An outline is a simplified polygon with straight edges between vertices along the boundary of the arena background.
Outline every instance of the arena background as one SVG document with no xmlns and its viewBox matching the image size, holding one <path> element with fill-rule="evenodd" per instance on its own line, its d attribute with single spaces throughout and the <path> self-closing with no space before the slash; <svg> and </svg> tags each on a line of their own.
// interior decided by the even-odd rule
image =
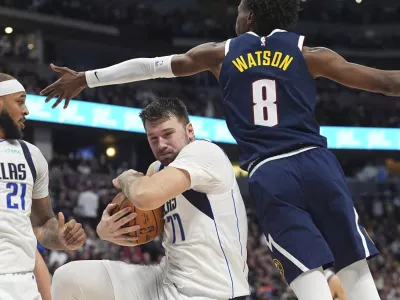
<svg viewBox="0 0 400 300">
<path fill-rule="evenodd" d="M 197 138 L 211 138 L 226 151 L 234 165 L 243 195 L 248 200 L 246 173 L 239 169 L 237 151 L 223 121 L 223 113 L 220 103 L 221 97 L 216 80 L 206 73 L 184 79 L 162 80 L 85 90 L 67 111 L 51 110 L 37 94 L 57 77 L 49 68 L 49 63 L 72 68 L 79 71 L 107 66 L 134 57 L 150 57 L 182 52 L 204 41 L 222 41 L 234 35 L 237 1 L 229 0 L 153 0 L 149 1 L 119 0 L 0 0 L 0 72 L 11 73 L 25 85 L 29 94 L 27 102 L 31 113 L 25 135 L 26 140 L 35 144 L 42 150 L 49 162 L 51 196 L 55 212 L 62 211 L 68 218 L 75 217 L 85 224 L 88 240 L 83 249 L 76 252 L 50 251 L 38 245 L 52 273 L 61 265 L 73 260 L 106 258 L 134 263 L 149 264 L 159 261 L 163 253 L 159 240 L 141 247 L 125 248 L 100 241 L 96 235 L 95 228 L 103 210 L 115 194 L 110 181 L 115 175 L 130 167 L 144 172 L 153 159 L 138 116 L 138 110 L 120 107 L 142 108 L 157 97 L 178 97 L 186 103 L 190 113 L 194 122 Z M 318 80 L 317 119 L 323 126 L 322 133 L 328 137 L 329 145 L 343 166 L 362 220 L 382 254 L 370 264 L 381 298 L 387 300 L 400 299 L 400 205 L 399 188 L 400 158 L 399 99 L 386 97 L 344 88 L 326 80 Z M 385 69 L 398 69 L 400 64 L 400 1 L 394 0 L 303 0 L 300 22 L 295 31 L 306 36 L 306 46 L 329 46 L 351 61 Z M 250 269 L 249 279 L 252 290 L 251 299 L 296 299 L 281 278 L 270 259 L 268 250 L 250 205 L 248 209 L 249 221 L 248 262 Z"/>
</svg>

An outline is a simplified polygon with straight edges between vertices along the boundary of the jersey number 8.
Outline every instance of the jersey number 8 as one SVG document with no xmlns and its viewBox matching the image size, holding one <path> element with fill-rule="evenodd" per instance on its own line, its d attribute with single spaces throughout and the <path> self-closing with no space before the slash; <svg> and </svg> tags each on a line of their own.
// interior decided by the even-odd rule
<svg viewBox="0 0 400 300">
<path fill-rule="evenodd" d="M 252 84 L 253 102 L 254 106 L 253 107 L 254 123 L 255 125 L 271 127 L 278 125 L 278 114 L 276 100 L 277 102 L 276 84 L 275 80 L 263 79 L 256 81 Z"/>
</svg>

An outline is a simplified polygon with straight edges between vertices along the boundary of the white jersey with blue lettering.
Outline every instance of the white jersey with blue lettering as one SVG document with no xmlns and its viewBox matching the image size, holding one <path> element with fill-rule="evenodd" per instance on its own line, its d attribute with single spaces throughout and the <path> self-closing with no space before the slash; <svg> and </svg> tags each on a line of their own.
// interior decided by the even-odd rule
<svg viewBox="0 0 400 300">
<path fill-rule="evenodd" d="M 164 218 L 165 222 L 163 244 L 166 254 L 165 259 L 164 281 L 174 284 L 179 292 L 189 297 L 199 296 L 214 299 L 231 299 L 249 294 L 247 256 L 246 250 L 248 229 L 246 210 L 235 176 L 231 163 L 221 148 L 211 142 L 199 140 L 191 143 L 181 150 L 178 157 L 168 166 L 185 170 L 190 174 L 191 184 L 191 189 L 164 204 Z M 159 161 L 153 164 L 156 172 L 163 168 Z"/>
<path fill-rule="evenodd" d="M 32 272 L 35 265 L 35 254 L 37 241 L 32 228 L 30 217 L 31 213 L 32 199 L 39 199 L 48 196 L 48 167 L 47 162 L 39 149 L 33 145 L 26 142 L 15 140 L 0 140 L 0 274 Z"/>
</svg>

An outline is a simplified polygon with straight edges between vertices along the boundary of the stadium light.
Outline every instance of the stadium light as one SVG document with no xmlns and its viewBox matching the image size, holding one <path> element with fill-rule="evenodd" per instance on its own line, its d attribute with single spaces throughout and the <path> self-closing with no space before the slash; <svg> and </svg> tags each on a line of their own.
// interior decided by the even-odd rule
<svg viewBox="0 0 400 300">
<path fill-rule="evenodd" d="M 109 157 L 114 157 L 116 153 L 116 149 L 114 147 L 110 147 L 106 149 L 106 155 Z"/>
<path fill-rule="evenodd" d="M 6 27 L 5 30 L 6 35 L 7 34 L 11 34 L 13 32 L 13 28 L 11 27 Z"/>
<path fill-rule="evenodd" d="M 356 2 L 357 3 L 359 4 L 363 1 L 361 0 L 355 0 Z"/>
</svg>

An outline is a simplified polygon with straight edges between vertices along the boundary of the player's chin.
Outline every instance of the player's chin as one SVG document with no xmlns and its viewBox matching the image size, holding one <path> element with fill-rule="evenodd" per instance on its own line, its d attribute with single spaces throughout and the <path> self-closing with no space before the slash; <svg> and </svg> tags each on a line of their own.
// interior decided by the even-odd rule
<svg viewBox="0 0 400 300">
<path fill-rule="evenodd" d="M 173 162 L 174 158 L 170 157 L 166 157 L 158 160 L 162 163 L 163 166 L 167 166 L 171 163 Z"/>
<path fill-rule="evenodd" d="M 169 154 L 160 155 L 158 156 L 158 160 L 165 166 L 169 165 L 169 164 L 175 160 L 176 156 L 174 153 L 167 153 Z"/>
</svg>

